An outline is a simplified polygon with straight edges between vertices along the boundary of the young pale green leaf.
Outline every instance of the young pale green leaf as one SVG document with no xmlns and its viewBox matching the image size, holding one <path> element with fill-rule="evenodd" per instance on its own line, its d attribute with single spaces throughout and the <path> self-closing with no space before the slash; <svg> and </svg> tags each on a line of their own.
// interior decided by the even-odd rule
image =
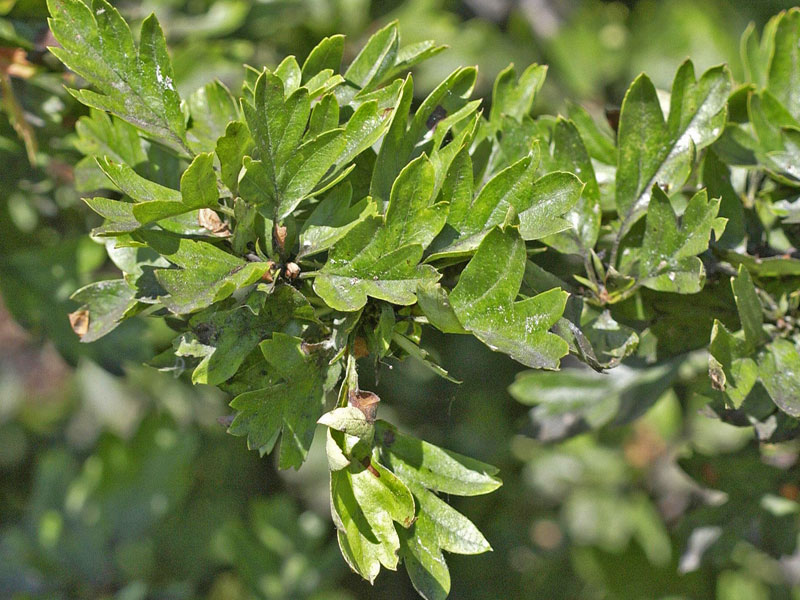
<svg viewBox="0 0 800 600">
<path fill-rule="evenodd" d="M 398 523 L 402 528 L 408 528 L 414 520 L 415 506 L 414 499 L 408 487 L 390 471 L 366 455 L 363 461 L 353 462 L 346 468 L 331 472 L 331 498 L 332 514 L 338 530 L 340 546 L 344 557 L 354 570 L 371 582 L 377 575 L 381 564 L 387 568 L 396 570 L 399 559 L 400 542 L 394 522 Z"/>
<path fill-rule="evenodd" d="M 344 183 L 334 189 L 317 205 L 303 225 L 299 238 L 299 245 L 298 260 L 330 249 L 354 227 L 366 219 L 377 215 L 377 205 L 370 197 L 365 198 L 351 206 L 352 192 L 352 187 L 350 183 Z"/>
<path fill-rule="evenodd" d="M 679 293 L 695 293 L 701 289 L 704 278 L 704 269 L 698 255 L 707 249 L 719 206 L 719 199 L 708 200 L 706 190 L 700 191 L 691 198 L 682 216 L 680 226 L 668 197 L 658 186 L 654 186 L 647 216 L 646 229 L 642 245 L 639 269 L 639 276 L 644 286 L 660 291 L 669 291 Z"/>
<path fill-rule="evenodd" d="M 618 237 L 624 236 L 645 212 L 650 201 L 651 191 L 656 184 L 672 189 L 681 186 L 688 176 L 695 151 L 710 145 L 722 132 L 727 116 L 726 105 L 731 86 L 730 75 L 726 67 L 715 67 L 705 72 L 699 81 L 695 80 L 694 69 L 691 61 L 686 61 L 677 72 L 673 84 L 669 117 L 665 123 L 653 83 L 644 75 L 640 75 L 627 91 L 621 110 L 618 139 L 619 152 L 616 179 L 616 205 L 622 224 Z"/>
<path fill-rule="evenodd" d="M 412 583 L 420 595 L 427 600 L 446 599 L 450 589 L 450 575 L 441 550 L 461 554 L 476 554 L 491 551 L 491 547 L 479 530 L 465 517 L 424 487 L 410 482 L 409 486 L 413 493 L 418 505 L 417 517 L 411 529 L 400 531 L 401 555 Z"/>
<path fill-rule="evenodd" d="M 435 491 L 462 496 L 470 496 L 486 494 L 498 488 L 503 483 L 495 476 L 498 471 L 495 467 L 471 458 L 452 452 L 399 432 L 395 427 L 384 421 L 377 421 L 375 425 L 376 429 L 376 440 L 389 467 L 409 482 L 413 482 Z"/>
<path fill-rule="evenodd" d="M 374 425 L 368 421 L 363 411 L 356 407 L 350 406 L 336 408 L 322 415 L 317 422 L 330 428 L 364 440 L 370 442 L 374 435 Z"/>
<path fill-rule="evenodd" d="M 410 487 L 420 508 L 417 522 L 421 519 L 427 520 L 433 525 L 438 547 L 448 552 L 465 555 L 473 555 L 491 551 L 491 546 L 476 526 L 463 515 L 454 509 L 436 495 L 418 483 L 409 483 Z"/>
<path fill-rule="evenodd" d="M 739 265 L 737 277 L 731 278 L 731 284 L 743 331 L 747 342 L 754 348 L 760 345 L 767 337 L 763 329 L 763 310 L 751 277 L 748 271 L 743 265 Z"/>
<path fill-rule="evenodd" d="M 260 348 L 270 368 L 284 380 L 269 387 L 243 393 L 232 400 L 231 407 L 238 411 L 228 431 L 233 434 L 247 437 L 248 447 L 259 450 L 264 454 L 270 452 L 276 443 L 278 436 L 282 433 L 279 463 L 281 469 L 299 468 L 304 461 L 312 442 L 317 420 L 322 414 L 324 407 L 328 357 L 317 351 L 306 349 L 302 340 L 276 331 L 270 339 L 261 343 Z"/>
<path fill-rule="evenodd" d="M 85 329 L 73 324 L 73 327 L 80 338 L 81 342 L 88 343 L 99 339 L 116 328 L 125 317 L 129 316 L 130 311 L 136 307 L 135 290 L 123 279 L 96 282 L 83 287 L 72 294 L 71 299 L 81 304 L 80 308 L 71 314 L 80 317 L 81 322 L 86 325 Z"/>
<path fill-rule="evenodd" d="M 524 300 L 516 301 L 524 274 L 526 257 L 525 243 L 513 228 L 494 228 L 482 241 L 475 255 L 462 273 L 458 283 L 450 295 L 450 302 L 461 324 L 492 349 L 505 353 L 521 363 L 534 368 L 557 369 L 560 358 L 568 353 L 568 346 L 560 337 L 547 331 L 563 314 L 568 294 L 560 289 L 554 289 Z"/>
<path fill-rule="evenodd" d="M 337 528 L 337 537 L 342 554 L 349 566 L 371 584 L 379 573 L 381 565 L 391 569 L 396 569 L 399 544 L 396 533 L 390 519 L 388 525 L 390 529 L 386 538 L 381 536 L 382 530 L 373 531 L 372 525 L 367 519 L 354 494 L 351 474 L 348 468 L 331 471 L 331 508 L 332 516 Z"/>
<path fill-rule="evenodd" d="M 146 18 L 142 25 L 139 45 L 137 49 L 129 27 L 116 9 L 104 0 L 92 0 L 90 5 L 79 0 L 48 0 L 51 31 L 61 46 L 50 49 L 65 65 L 91 83 L 100 93 L 88 90 L 71 91 L 81 102 L 91 107 L 110 112 L 131 123 L 159 141 L 182 153 L 191 155 L 186 139 L 185 118 L 181 108 L 181 101 L 174 85 L 174 76 L 163 33 L 154 15 Z"/>
<path fill-rule="evenodd" d="M 138 234 L 150 247 L 155 249 L 179 269 L 160 269 L 155 272 L 157 280 L 169 295 L 159 299 L 174 314 L 189 313 L 208 306 L 215 302 L 225 299 L 238 289 L 258 281 L 269 270 L 269 264 L 265 262 L 247 262 L 224 251 L 206 242 L 174 237 L 154 231 L 143 231 Z"/>
</svg>

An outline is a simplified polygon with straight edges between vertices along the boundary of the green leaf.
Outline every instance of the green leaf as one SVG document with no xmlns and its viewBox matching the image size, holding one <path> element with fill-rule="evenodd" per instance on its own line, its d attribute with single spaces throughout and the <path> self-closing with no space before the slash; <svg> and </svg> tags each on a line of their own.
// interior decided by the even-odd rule
<svg viewBox="0 0 800 600">
<path fill-rule="evenodd" d="M 731 88 L 730 76 L 726 66 L 716 67 L 705 72 L 699 81 L 695 81 L 694 69 L 691 61 L 685 61 L 675 76 L 670 103 L 670 115 L 665 123 L 654 86 L 645 75 L 640 75 L 627 91 L 621 110 L 618 139 L 619 153 L 616 177 L 616 205 L 622 224 L 618 237 L 622 237 L 646 211 L 654 186 L 658 185 L 672 189 L 679 188 L 688 177 L 695 151 L 707 146 L 721 135 L 726 119 L 726 101 Z"/>
<path fill-rule="evenodd" d="M 572 229 L 547 238 L 544 242 L 561 252 L 584 255 L 595 246 L 599 234 L 602 215 L 600 204 L 600 193 L 589 154 L 574 123 L 560 118 L 556 123 L 553 135 L 553 148 L 552 167 L 575 174 L 584 185 L 578 201 L 575 205 L 563 218 L 570 223 Z"/>
<path fill-rule="evenodd" d="M 716 243 L 727 248 L 737 247 L 745 239 L 745 214 L 741 199 L 731 184 L 731 174 L 730 170 L 711 147 L 706 152 L 702 167 L 702 180 L 707 189 L 709 196 L 721 198 L 719 216 L 728 220 L 723 235 L 717 238 Z"/>
<path fill-rule="evenodd" d="M 500 486 L 501 482 L 495 476 L 497 469 L 484 463 L 443 449 L 399 432 L 394 426 L 379 420 L 375 425 L 375 438 L 380 455 L 399 478 L 404 481 L 413 494 L 417 507 L 416 518 L 410 530 L 400 530 L 400 554 L 415 588 L 424 598 L 445 598 L 450 589 L 450 576 L 441 550 L 462 554 L 478 554 L 492 549 L 482 534 L 471 522 L 440 499 L 429 489 L 449 494 L 468 496 L 488 493 Z"/>
<path fill-rule="evenodd" d="M 449 594 L 451 585 L 450 574 L 439 544 L 438 538 L 434 523 L 428 518 L 426 514 L 421 512 L 410 531 L 400 530 L 400 554 L 412 584 L 420 596 L 426 600 L 445 600 Z"/>
<path fill-rule="evenodd" d="M 317 420 L 324 410 L 325 390 L 328 357 L 317 351 L 310 351 L 305 348 L 301 339 L 275 331 L 271 339 L 260 343 L 261 351 L 270 367 L 283 381 L 265 388 L 243 393 L 234 398 L 230 406 L 238 411 L 228 431 L 234 435 L 247 436 L 248 448 L 260 450 L 262 454 L 270 452 L 276 443 L 278 436 L 282 433 L 279 463 L 280 469 L 299 468 L 305 459 L 312 442 Z"/>
<path fill-rule="evenodd" d="M 373 197 L 384 200 L 389 197 L 392 185 L 401 171 L 416 154 L 426 149 L 417 147 L 427 132 L 435 126 L 437 122 L 459 111 L 467 105 L 476 81 L 477 73 L 475 67 L 457 69 L 429 94 L 409 121 L 409 113 L 413 97 L 413 80 L 409 75 L 402 88 L 399 100 L 393 112 L 391 124 L 381 144 L 370 187 L 370 193 Z M 439 135 L 444 135 L 445 131 L 436 130 Z"/>
<path fill-rule="evenodd" d="M 536 96 L 543 84 L 547 73 L 547 67 L 534 64 L 530 65 L 517 79 L 513 63 L 498 74 L 494 84 L 491 109 L 489 119 L 494 128 L 499 128 L 503 116 L 507 116 L 519 121 L 529 114 Z"/>
<path fill-rule="evenodd" d="M 228 124 L 224 135 L 217 140 L 215 150 L 220 163 L 220 176 L 223 182 L 234 195 L 238 194 L 239 176 L 243 166 L 243 158 L 250 154 L 254 145 L 248 129 L 244 123 L 235 121 Z"/>
<path fill-rule="evenodd" d="M 90 6 L 79 0 L 48 0 L 50 30 L 62 47 L 49 48 L 65 65 L 91 83 L 100 93 L 88 90 L 73 90 L 73 95 L 88 106 L 112 113 L 138 127 L 157 140 L 182 153 L 191 154 L 187 146 L 184 115 L 181 109 L 181 101 L 174 85 L 174 75 L 161 28 L 152 14 L 143 21 L 138 49 L 127 24 L 116 9 L 104 0 L 93 0 Z"/>
<path fill-rule="evenodd" d="M 189 143 L 196 152 L 213 152 L 217 145 L 218 140 L 224 135 L 229 124 L 239 118 L 237 103 L 225 85 L 217 80 L 200 88 L 189 97 L 187 102 L 192 121 L 192 126 L 188 133 Z"/>
<path fill-rule="evenodd" d="M 90 157 L 107 157 L 116 162 L 137 166 L 147 162 L 149 158 L 142 145 L 142 141 L 136 128 L 123 121 L 98 110 L 92 109 L 89 116 L 81 117 L 75 125 L 78 138 L 75 142 L 75 147 L 91 161 Z"/>
<path fill-rule="evenodd" d="M 445 333 L 465 334 L 469 333 L 460 323 L 450 303 L 448 295 L 440 283 L 421 283 L 416 292 L 418 304 L 430 324 Z"/>
<path fill-rule="evenodd" d="M 169 295 L 159 299 L 167 309 L 176 314 L 190 313 L 224 299 L 238 289 L 256 282 L 269 270 L 269 264 L 265 262 L 247 262 L 228 253 L 206 242 L 173 237 L 152 232 L 140 232 L 140 237 L 179 269 L 160 269 L 155 272 L 158 281 Z"/>
<path fill-rule="evenodd" d="M 218 206 L 217 178 L 213 166 L 213 154 L 209 153 L 198 154 L 181 177 L 181 184 L 180 201 L 156 199 L 138 203 L 133 208 L 133 213 L 137 220 L 143 224 L 148 224 L 169 217 L 204 208 L 214 208 Z"/>
<path fill-rule="evenodd" d="M 386 237 L 383 219 L 378 216 L 368 218 L 356 225 L 332 250 L 328 262 L 317 274 L 314 283 L 314 290 L 331 308 L 346 312 L 358 310 L 365 305 L 368 296 L 401 305 L 410 305 L 416 302 L 415 292 L 419 283 L 427 281 L 436 282 L 440 276 L 431 266 L 418 264 L 422 256 L 422 248 L 417 245 L 409 245 L 394 249 L 388 248 L 385 242 Z"/>
<path fill-rule="evenodd" d="M 380 420 L 375 423 L 375 438 L 389 467 L 405 480 L 439 492 L 463 496 L 470 496 L 486 494 L 496 489 L 502 484 L 496 476 L 498 469 L 485 463 L 438 447 L 432 444 L 402 433 L 389 423 Z"/>
<path fill-rule="evenodd" d="M 490 551 L 491 547 L 479 530 L 465 517 L 422 486 L 409 484 L 418 505 L 418 510 L 415 522 L 410 530 L 400 530 L 401 555 L 412 583 L 420 595 L 428 600 L 447 598 L 450 588 L 450 575 L 441 550 L 461 554 L 476 554 Z"/>
<path fill-rule="evenodd" d="M 254 105 L 244 101 L 243 108 L 246 119 L 260 154 L 260 160 L 245 159 L 244 164 L 246 172 L 240 183 L 239 192 L 248 201 L 263 207 L 262 212 L 272 219 L 283 219 L 293 212 L 297 206 L 316 186 L 341 154 L 347 141 L 342 130 L 331 130 L 307 141 L 303 141 L 311 110 L 309 95 L 305 88 L 298 89 L 285 98 L 284 84 L 278 76 L 265 71 L 257 80 L 254 93 Z"/>
<path fill-rule="evenodd" d="M 281 285 L 268 295 L 257 292 L 252 300 L 229 310 L 212 309 L 194 316 L 189 323 L 192 340 L 203 346 L 202 360 L 192 372 L 192 383 L 199 384 L 218 385 L 232 377 L 253 349 L 264 339 L 274 332 L 284 330 L 292 320 L 315 321 L 313 309 L 303 295 L 289 286 Z"/>
<path fill-rule="evenodd" d="M 567 220 L 564 215 L 573 209 L 579 200 L 584 186 L 578 178 L 571 173 L 561 172 L 553 172 L 543 176 L 535 181 L 530 192 L 530 199 L 526 204 L 524 196 L 518 204 L 523 209 L 518 211 L 521 237 L 525 240 L 538 240 L 572 227 L 572 222 Z"/>
<path fill-rule="evenodd" d="M 726 393 L 735 408 L 739 407 L 749 394 L 758 378 L 758 368 L 755 361 L 751 356 L 752 348 L 743 338 L 731 333 L 721 322 L 715 319 L 709 346 L 709 373 L 713 386 L 717 389 Z"/>
<path fill-rule="evenodd" d="M 458 236 L 442 248 L 435 247 L 435 251 L 428 259 L 432 261 L 441 258 L 468 255 L 475 251 L 492 228 L 503 223 L 512 208 L 517 214 L 531 205 L 538 158 L 531 154 L 502 171 L 489 180 L 475 198 L 472 193 L 471 182 L 464 180 L 463 189 L 452 198 L 447 223 Z"/>
<path fill-rule="evenodd" d="M 785 339 L 778 339 L 769 344 L 758 362 L 760 380 L 777 406 L 791 417 L 800 418 L 800 354 L 796 345 Z"/>
<path fill-rule="evenodd" d="M 590 114 L 584 108 L 577 104 L 569 103 L 569 117 L 578 130 L 589 154 L 593 158 L 607 165 L 617 165 L 617 151 L 614 133 L 605 122 L 602 127 L 596 123 Z"/>
<path fill-rule="evenodd" d="M 776 26 L 781 19 L 781 15 L 773 16 L 764 28 L 760 42 L 758 38 L 758 34 L 754 23 L 749 24 L 742 35 L 740 43 L 740 53 L 746 76 L 746 80 L 754 83 L 759 87 L 766 86 L 770 60 L 774 51 Z"/>
<path fill-rule="evenodd" d="M 88 328 L 83 332 L 74 327 L 82 342 L 87 343 L 95 341 L 115 329 L 137 304 L 135 297 L 135 290 L 128 285 L 124 279 L 116 279 L 96 282 L 83 287 L 72 294 L 71 299 L 82 305 L 73 315 L 82 311 L 87 311 L 82 317 L 88 320 Z"/>
<path fill-rule="evenodd" d="M 315 278 L 314 289 L 332 309 L 344 311 L 358 310 L 365 304 L 368 296 L 403 305 L 410 305 L 416 302 L 415 292 L 420 282 L 436 282 L 440 276 L 431 266 L 418 264 L 422 256 L 423 244 L 429 243 L 444 224 L 446 205 L 431 205 L 434 180 L 433 167 L 426 157 L 422 156 L 410 164 L 400 175 L 392 190 L 391 198 L 384 218 L 378 216 L 368 217 L 358 222 L 333 248 L 328 261 Z"/>
<path fill-rule="evenodd" d="M 774 48 L 769 66 L 767 82 L 767 88 L 788 110 L 796 118 L 800 118 L 800 49 L 797 44 L 800 40 L 800 10 L 795 8 L 786 12 L 778 21 L 774 33 Z"/>
<path fill-rule="evenodd" d="M 338 72 L 341 65 L 344 48 L 345 37 L 342 35 L 336 35 L 323 38 L 309 54 L 302 66 L 302 79 L 304 83 L 322 71 L 330 68 L 334 73 Z"/>
<path fill-rule="evenodd" d="M 352 192 L 352 187 L 348 182 L 338 186 L 319 203 L 306 220 L 300 233 L 298 259 L 310 256 L 330 249 L 354 227 L 369 217 L 377 216 L 377 204 L 368 197 L 351 206 Z"/>
<path fill-rule="evenodd" d="M 331 503 L 333 519 L 337 527 L 340 546 L 343 555 L 350 566 L 371 583 L 377 575 L 381 565 L 393 570 L 397 568 L 400 543 L 394 521 L 406 529 L 413 523 L 415 508 L 414 499 L 406 485 L 389 470 L 366 456 L 363 462 L 354 462 L 344 469 L 331 472 Z"/>
<path fill-rule="evenodd" d="M 374 425 L 368 421 L 364 413 L 359 408 L 351 406 L 339 407 L 322 415 L 317 422 L 330 428 L 364 440 L 368 442 L 372 440 L 374 433 Z"/>
<path fill-rule="evenodd" d="M 484 239 L 475 255 L 462 273 L 458 283 L 450 295 L 450 302 L 461 324 L 492 349 L 506 353 L 519 362 L 534 368 L 557 369 L 560 358 L 568 353 L 568 346 L 560 337 L 547 331 L 558 321 L 563 313 L 568 294 L 559 289 L 554 289 L 524 300 L 516 301 L 524 273 L 526 257 L 525 243 L 514 229 L 509 228 L 504 231 L 495 227 Z"/>
<path fill-rule="evenodd" d="M 341 103 L 348 103 L 356 92 L 367 91 L 380 84 L 393 67 L 397 56 L 399 37 L 396 22 L 392 22 L 373 34 L 344 73 L 344 79 L 350 87 L 342 87 L 337 90 L 337 96 Z"/>
<path fill-rule="evenodd" d="M 763 329 L 763 311 L 755 287 L 748 271 L 743 265 L 739 265 L 737 277 L 731 278 L 731 284 L 742 327 L 747 342 L 754 348 L 760 345 L 767 337 Z"/>
<path fill-rule="evenodd" d="M 392 248 L 400 247 L 411 244 L 426 248 L 441 230 L 447 218 L 447 203 L 432 204 L 436 200 L 433 196 L 435 180 L 434 168 L 427 156 L 422 155 L 407 165 L 400 173 L 392 186 L 389 204 L 386 213 L 385 243 Z"/>
<path fill-rule="evenodd" d="M 696 293 L 702 288 L 705 272 L 701 261 L 696 255 L 705 251 L 708 247 L 711 233 L 719 207 L 719 199 L 708 200 L 706 190 L 700 191 L 691 198 L 681 218 L 680 225 L 668 197 L 658 186 L 654 186 L 647 216 L 646 229 L 641 251 L 639 276 L 644 286 L 655 290 L 682 293 Z"/>
<path fill-rule="evenodd" d="M 625 366 L 616 367 L 612 374 L 600 373 L 586 369 L 566 369 L 556 373 L 529 371 L 519 374 L 509 389 L 509 393 L 520 403 L 533 407 L 529 414 L 534 436 L 542 442 L 553 441 L 611 424 L 627 423 L 639 417 L 657 401 L 672 385 L 677 375 L 677 363 L 669 363 L 645 369 L 636 369 Z"/>
</svg>

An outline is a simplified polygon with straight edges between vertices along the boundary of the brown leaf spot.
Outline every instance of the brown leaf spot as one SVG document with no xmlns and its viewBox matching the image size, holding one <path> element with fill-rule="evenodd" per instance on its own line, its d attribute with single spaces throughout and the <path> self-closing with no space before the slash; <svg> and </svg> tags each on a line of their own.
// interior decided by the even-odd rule
<svg viewBox="0 0 800 600">
<path fill-rule="evenodd" d="M 793 501 L 797 501 L 800 496 L 800 487 L 793 483 L 784 483 L 780 488 L 779 492 L 781 496 L 788 499 Z"/>
<path fill-rule="evenodd" d="M 377 478 L 380 478 L 380 474 L 371 463 L 370 457 L 365 457 L 362 461 L 362 465 L 374 476 Z"/>
<path fill-rule="evenodd" d="M 374 423 L 377 415 L 378 403 L 380 402 L 380 398 L 372 392 L 359 390 L 357 391 L 350 390 L 348 393 L 348 402 L 349 406 L 358 408 L 364 415 L 369 423 Z"/>
<path fill-rule="evenodd" d="M 608 123 L 611 128 L 616 132 L 618 131 L 620 118 L 620 108 L 614 107 L 607 107 L 605 110 L 605 115 Z"/>
<path fill-rule="evenodd" d="M 368 347 L 365 338 L 359 336 L 354 339 L 353 345 L 353 354 L 357 359 L 365 357 L 369 355 Z"/>
<path fill-rule="evenodd" d="M 89 311 L 85 309 L 80 309 L 74 312 L 73 312 L 68 315 L 71 327 L 76 334 L 81 338 L 88 332 L 89 324 Z"/>
</svg>

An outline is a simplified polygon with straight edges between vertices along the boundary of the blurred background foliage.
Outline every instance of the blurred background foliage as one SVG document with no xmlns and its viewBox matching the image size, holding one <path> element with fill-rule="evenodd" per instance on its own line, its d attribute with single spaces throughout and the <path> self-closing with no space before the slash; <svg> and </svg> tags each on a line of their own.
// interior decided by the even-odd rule
<svg viewBox="0 0 800 600">
<path fill-rule="evenodd" d="M 71 291 L 111 270 L 102 247 L 85 236 L 97 220 L 80 202 L 72 167 L 78 159 L 73 128 L 83 111 L 63 89 L 65 75 L 45 49 L 50 42 L 43 0 L 0 0 L 0 295 L 0 598 L 170 598 L 343 600 L 357 598 L 416 598 L 404 574 L 383 573 L 372 589 L 349 572 L 338 554 L 327 504 L 325 454 L 319 447 L 301 472 L 278 473 L 271 459 L 259 460 L 217 422 L 227 414 L 226 397 L 141 365 L 170 341 L 159 322 L 129 321 L 98 343 L 80 346 L 67 321 Z M 425 345 L 463 384 L 456 387 L 409 363 L 379 364 L 372 384 L 397 422 L 420 437 L 500 466 L 505 486 L 490 496 L 472 499 L 463 509 L 492 542 L 494 553 L 478 557 L 450 556 L 454 598 L 718 598 L 722 600 L 800 599 L 799 484 L 796 443 L 757 446 L 750 430 L 733 428 L 703 415 L 703 390 L 695 387 L 706 358 L 691 358 L 662 382 L 617 400 L 652 406 L 641 419 L 622 427 L 608 427 L 560 442 L 542 443 L 533 424 L 540 418 L 507 393 L 520 368 L 474 341 L 431 334 Z M 156 11 L 169 38 L 180 92 L 189 92 L 216 77 L 233 87 L 242 83 L 242 63 L 274 66 L 286 53 L 303 57 L 326 34 L 347 33 L 351 52 L 371 31 L 396 18 L 405 42 L 434 39 L 451 47 L 415 73 L 420 97 L 458 65 L 479 64 L 479 94 L 486 95 L 496 74 L 508 64 L 547 63 L 551 68 L 536 111 L 564 113 L 568 97 L 597 115 L 618 105 L 630 80 L 644 70 L 664 89 L 683 58 L 691 55 L 699 71 L 723 61 L 739 76 L 738 37 L 750 20 L 762 26 L 769 16 L 793 3 L 776 0 L 683 0 L 608 2 L 591 0 L 146 0 L 115 3 L 133 20 Z M 515 396 L 524 402 L 524 378 L 519 378 Z"/>
</svg>

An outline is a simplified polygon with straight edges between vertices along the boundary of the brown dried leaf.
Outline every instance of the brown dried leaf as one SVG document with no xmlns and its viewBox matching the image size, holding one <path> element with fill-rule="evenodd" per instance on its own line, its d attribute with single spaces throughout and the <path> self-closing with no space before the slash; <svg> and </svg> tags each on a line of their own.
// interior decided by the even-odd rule
<svg viewBox="0 0 800 600">
<path fill-rule="evenodd" d="M 89 324 L 89 311 L 85 309 L 80 309 L 74 312 L 73 312 L 68 315 L 71 327 L 76 334 L 81 338 L 88 332 Z"/>
<path fill-rule="evenodd" d="M 207 208 L 202 208 L 198 214 L 198 221 L 199 225 L 219 237 L 230 237 L 231 233 L 227 224 L 223 222 L 214 210 Z"/>
<path fill-rule="evenodd" d="M 377 416 L 378 403 L 380 402 L 380 398 L 373 392 L 358 390 L 359 391 L 350 390 L 348 393 L 348 402 L 349 406 L 357 408 L 363 413 L 369 423 L 374 423 Z"/>
</svg>

